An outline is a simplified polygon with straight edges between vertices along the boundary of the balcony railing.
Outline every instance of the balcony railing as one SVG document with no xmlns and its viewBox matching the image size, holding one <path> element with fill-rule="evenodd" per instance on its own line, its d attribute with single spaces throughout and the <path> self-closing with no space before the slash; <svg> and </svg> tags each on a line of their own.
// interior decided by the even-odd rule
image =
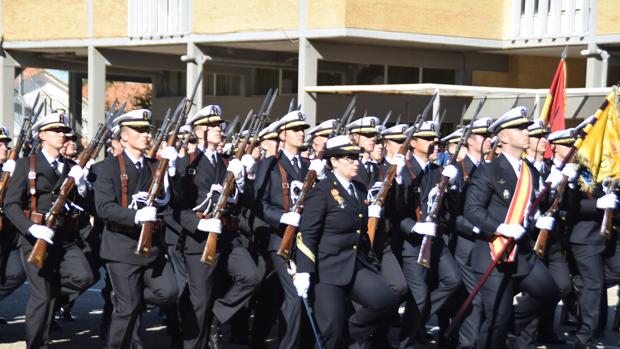
<svg viewBox="0 0 620 349">
<path fill-rule="evenodd" d="M 137 39 L 159 39 L 180 37 L 189 33 L 191 29 L 191 19 L 190 8 L 191 0 L 129 0 L 128 19 L 128 34 L 130 38 Z"/>
<path fill-rule="evenodd" d="M 555 42 L 559 44 L 581 42 L 591 32 L 591 17 L 592 13 L 591 0 L 513 0 L 512 17 L 512 39 L 514 44 L 530 44 Z"/>
</svg>

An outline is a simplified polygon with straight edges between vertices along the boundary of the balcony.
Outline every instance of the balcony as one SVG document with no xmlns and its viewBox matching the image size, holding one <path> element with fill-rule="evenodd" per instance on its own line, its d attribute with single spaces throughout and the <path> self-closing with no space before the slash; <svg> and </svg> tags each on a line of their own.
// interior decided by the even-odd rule
<svg viewBox="0 0 620 349">
<path fill-rule="evenodd" d="M 545 45 L 561 45 L 585 43 L 585 38 L 593 31 L 592 10 L 592 0 L 513 0 L 512 7 L 512 21 L 511 44 L 516 47 L 540 46 Z"/>
<path fill-rule="evenodd" d="M 191 28 L 191 19 L 190 10 L 191 0 L 129 0 L 128 17 L 128 36 L 133 39 L 144 40 L 174 38 L 182 37 L 190 32 Z"/>
</svg>

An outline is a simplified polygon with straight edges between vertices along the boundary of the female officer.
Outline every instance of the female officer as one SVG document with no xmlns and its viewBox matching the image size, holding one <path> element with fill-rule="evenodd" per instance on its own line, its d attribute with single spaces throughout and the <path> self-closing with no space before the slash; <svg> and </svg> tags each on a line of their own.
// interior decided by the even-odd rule
<svg viewBox="0 0 620 349">
<path fill-rule="evenodd" d="M 398 300 L 380 274 L 377 261 L 368 256 L 370 247 L 366 230 L 368 216 L 379 217 L 381 208 L 375 205 L 368 206 L 363 185 L 353 180 L 358 170 L 358 159 L 361 149 L 351 143 L 348 136 L 338 136 L 328 140 L 324 155 L 328 169 L 325 179 L 320 181 L 310 192 L 305 202 L 297 239 L 298 252 L 296 258 L 298 272 L 294 277 L 294 283 L 300 296 L 307 297 L 311 276 L 314 284 L 315 310 L 318 327 L 327 348 L 343 348 L 343 338 L 347 318 L 346 313 L 346 300 L 350 299 L 360 305 L 355 313 L 348 318 L 348 336 L 359 345 L 363 345 L 389 310 Z"/>
</svg>

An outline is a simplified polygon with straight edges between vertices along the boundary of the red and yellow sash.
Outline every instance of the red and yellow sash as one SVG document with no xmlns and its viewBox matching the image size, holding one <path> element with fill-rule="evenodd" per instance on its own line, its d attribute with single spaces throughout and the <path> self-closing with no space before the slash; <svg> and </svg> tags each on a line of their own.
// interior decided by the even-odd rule
<svg viewBox="0 0 620 349">
<path fill-rule="evenodd" d="M 527 206 L 530 200 L 532 192 L 532 183 L 530 170 L 526 163 L 522 159 L 520 174 L 516 185 L 515 190 L 504 224 L 522 224 Z M 501 256 L 498 256 L 505 244 L 507 244 L 510 239 L 498 235 L 494 235 L 490 242 L 490 247 L 491 255 L 494 260 Z M 513 262 L 517 251 L 517 246 L 515 245 L 508 255 L 503 257 L 503 262 Z"/>
</svg>

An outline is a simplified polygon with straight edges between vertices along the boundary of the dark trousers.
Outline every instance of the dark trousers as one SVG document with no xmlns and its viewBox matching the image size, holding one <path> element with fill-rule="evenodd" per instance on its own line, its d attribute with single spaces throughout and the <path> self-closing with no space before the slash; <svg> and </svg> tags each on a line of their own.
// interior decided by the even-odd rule
<svg viewBox="0 0 620 349">
<path fill-rule="evenodd" d="M 358 262 L 354 277 L 349 285 L 337 286 L 319 282 L 314 288 L 314 305 L 318 326 L 326 348 L 342 348 L 347 346 L 343 341 L 347 323 L 347 298 L 362 306 L 353 313 L 348 319 L 348 336 L 359 344 L 366 342 L 369 337 L 392 308 L 400 300 L 379 273 L 370 270 Z"/>
<path fill-rule="evenodd" d="M 459 329 L 458 348 L 475 348 L 479 332 L 479 328 L 482 315 L 482 309 L 480 295 L 478 294 L 474 299 L 469 311 L 463 320 Z M 474 245 L 471 240 L 458 236 L 454 256 L 455 261 L 460 271 L 463 282 L 467 292 L 471 292 L 477 283 L 478 279 L 470 265 L 470 255 Z"/>
<path fill-rule="evenodd" d="M 281 286 L 284 294 L 284 298 L 280 308 L 280 312 L 282 317 L 278 349 L 293 349 L 300 348 L 302 331 L 306 332 L 302 325 L 307 323 L 301 319 L 304 315 L 303 304 L 301 299 L 298 295 L 290 275 L 287 270 L 287 266 L 286 261 L 275 252 L 270 252 L 272 261 Z"/>
<path fill-rule="evenodd" d="M 572 280 L 570 273 L 568 262 L 559 246 L 551 246 L 551 247 L 544 257 L 543 261 L 551 274 L 559 290 L 561 299 L 563 300 L 564 306 L 567 306 L 573 302 L 574 296 Z M 554 317 L 557 304 L 547 304 L 540 318 L 534 321 L 538 321 L 538 330 L 540 334 L 546 335 L 550 335 L 554 333 Z"/>
<path fill-rule="evenodd" d="M 258 263 L 259 269 L 264 276 L 260 285 L 253 298 L 254 312 L 254 319 L 251 330 L 252 338 L 251 347 L 258 347 L 263 346 L 265 340 L 269 334 L 279 314 L 278 309 L 282 303 L 283 299 L 283 292 L 278 279 L 278 276 L 272 266 L 266 264 L 271 262 L 270 258 L 262 255 L 258 255 Z"/>
<path fill-rule="evenodd" d="M 2 256 L 0 256 L 0 300 L 4 299 L 23 284 L 26 279 L 26 274 L 21 261 L 20 250 L 16 248 L 11 249 L 6 249 L 2 251 Z"/>
<path fill-rule="evenodd" d="M 620 283 L 620 255 L 619 246 L 615 244 L 608 245 L 604 252 L 601 252 L 600 246 L 592 246 L 588 245 L 572 244 L 571 248 L 576 264 L 579 273 L 583 282 L 583 287 L 579 301 L 582 321 L 580 326 L 576 334 L 577 339 L 582 343 L 587 344 L 592 342 L 593 333 L 597 328 L 601 313 L 601 303 L 603 298 L 603 294 L 607 288 Z"/>
<path fill-rule="evenodd" d="M 226 253 L 216 255 L 217 261 L 214 266 L 210 266 L 200 261 L 201 255 L 187 254 L 185 259 L 188 281 L 191 310 L 183 310 L 184 318 L 182 319 L 183 327 L 184 348 L 205 348 L 208 342 L 209 328 L 214 315 L 220 323 L 225 323 L 248 302 L 261 280 L 261 276 L 256 265 L 247 249 L 242 246 L 236 246 Z M 221 298 L 214 299 L 215 283 L 223 278 L 220 272 L 226 272 L 232 280 L 232 285 Z"/>
<path fill-rule="evenodd" d="M 432 314 L 436 313 L 446 302 L 462 285 L 462 281 L 459 270 L 453 257 L 442 239 L 435 239 L 432 244 L 431 267 L 427 268 L 417 263 L 417 255 L 411 256 L 402 256 L 402 268 L 410 293 L 407 302 L 401 330 L 401 347 L 412 346 L 416 335 Z M 419 252 L 419 245 L 415 250 Z"/>
<path fill-rule="evenodd" d="M 32 248 L 30 245 L 20 247 L 22 262 L 27 278 L 30 284 L 30 295 L 26 307 L 26 340 L 28 348 L 46 348 L 49 337 L 49 329 L 56 299 L 62 295 L 68 296 L 69 300 L 73 300 L 86 288 L 93 283 L 93 276 L 88 263 L 80 248 L 74 244 L 63 246 L 58 243 L 48 247 L 48 253 L 43 268 L 39 268 L 27 262 L 27 258 Z"/>
<path fill-rule="evenodd" d="M 534 320 L 539 316 L 545 304 L 556 304 L 560 299 L 558 289 L 550 273 L 541 261 L 536 259 L 530 272 L 525 277 L 515 278 L 508 274 L 500 275 L 491 275 L 481 289 L 481 297 L 485 316 L 480 329 L 480 334 L 477 345 L 478 348 L 500 349 L 506 347 L 506 340 L 511 318 L 513 298 L 518 291 L 524 292 L 516 307 L 514 315 L 515 327 L 522 329 L 517 334 L 516 346 L 520 348 L 529 348 L 536 339 L 537 324 Z M 479 280 L 483 274 L 476 273 Z"/>
<path fill-rule="evenodd" d="M 175 302 L 177 290 L 172 268 L 163 256 L 148 266 L 125 264 L 127 263 L 108 261 L 106 264 L 114 294 L 112 298 L 113 310 L 106 341 L 105 348 L 143 348 L 139 335 L 142 313 L 145 303 L 152 304 L 163 307 L 169 307 Z"/>
</svg>

